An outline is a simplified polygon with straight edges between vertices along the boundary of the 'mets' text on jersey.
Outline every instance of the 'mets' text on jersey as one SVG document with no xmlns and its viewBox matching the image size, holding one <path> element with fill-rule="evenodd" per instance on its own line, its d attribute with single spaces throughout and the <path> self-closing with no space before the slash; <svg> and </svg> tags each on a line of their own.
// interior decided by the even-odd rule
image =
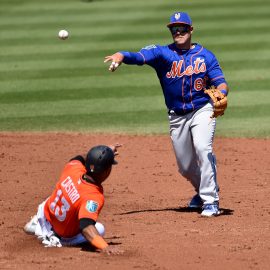
<svg viewBox="0 0 270 270">
<path fill-rule="evenodd" d="M 214 54 L 200 45 L 201 44 L 193 44 L 192 48 L 188 50 L 179 50 L 174 43 L 166 46 L 154 45 L 148 46 L 135 53 L 122 51 L 121 52 L 124 56 L 123 62 L 127 64 L 134 64 L 141 65 L 146 64 L 154 68 L 160 81 L 168 110 L 173 110 L 180 114 L 184 114 L 200 108 L 209 102 L 210 98 L 203 90 L 212 86 L 217 86 L 222 83 L 226 83 L 223 73 L 217 60 Z"/>
</svg>

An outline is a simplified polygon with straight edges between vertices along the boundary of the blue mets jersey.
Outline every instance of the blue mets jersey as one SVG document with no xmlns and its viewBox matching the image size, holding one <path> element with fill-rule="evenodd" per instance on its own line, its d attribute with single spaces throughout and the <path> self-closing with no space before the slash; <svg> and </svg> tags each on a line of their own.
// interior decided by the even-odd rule
<svg viewBox="0 0 270 270">
<path fill-rule="evenodd" d="M 199 44 L 193 44 L 192 49 L 186 50 L 179 50 L 174 43 L 166 46 L 155 45 L 151 45 L 141 49 L 139 52 L 132 52 L 120 51 L 124 56 L 123 62 L 127 64 L 134 64 L 141 65 L 146 64 L 154 68 L 160 81 L 164 96 L 166 105 L 170 112 L 172 110 L 178 114 L 185 114 L 198 109 L 202 107 L 209 102 L 210 98 L 203 90 L 212 86 L 217 86 L 222 83 L 226 83 L 223 73 L 217 60 L 214 54 Z"/>
</svg>

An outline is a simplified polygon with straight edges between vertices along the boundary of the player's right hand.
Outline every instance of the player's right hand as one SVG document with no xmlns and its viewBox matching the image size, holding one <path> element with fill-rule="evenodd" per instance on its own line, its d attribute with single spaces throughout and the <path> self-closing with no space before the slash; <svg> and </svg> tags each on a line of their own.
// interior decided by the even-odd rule
<svg viewBox="0 0 270 270">
<path fill-rule="evenodd" d="M 119 154 L 117 149 L 123 145 L 121 144 L 117 143 L 113 145 L 109 145 L 109 146 L 113 151 L 115 156 Z"/>
<path fill-rule="evenodd" d="M 109 67 L 109 71 L 110 71 L 114 72 L 121 64 L 124 58 L 123 54 L 122 54 L 118 52 L 112 55 L 108 56 L 107 55 L 104 59 L 104 63 L 111 61 L 111 65 Z"/>
<path fill-rule="evenodd" d="M 107 255 L 120 255 L 124 253 L 124 251 L 120 249 L 116 246 L 114 246 L 110 245 L 105 248 L 106 249 L 101 250 L 101 253 L 103 253 Z"/>
</svg>

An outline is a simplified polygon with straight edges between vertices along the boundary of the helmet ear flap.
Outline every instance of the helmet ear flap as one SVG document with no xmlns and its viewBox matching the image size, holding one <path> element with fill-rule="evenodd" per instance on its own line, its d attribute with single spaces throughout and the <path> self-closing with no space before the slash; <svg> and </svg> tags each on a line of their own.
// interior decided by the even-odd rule
<svg viewBox="0 0 270 270">
<path fill-rule="evenodd" d="M 92 164 L 90 164 L 89 169 L 90 167 L 90 172 L 94 172 L 94 165 Z"/>
</svg>

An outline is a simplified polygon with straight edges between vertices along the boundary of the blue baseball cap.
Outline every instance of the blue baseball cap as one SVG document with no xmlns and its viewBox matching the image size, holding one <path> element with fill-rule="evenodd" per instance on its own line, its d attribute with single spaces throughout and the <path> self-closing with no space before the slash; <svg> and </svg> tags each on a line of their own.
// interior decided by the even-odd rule
<svg viewBox="0 0 270 270">
<path fill-rule="evenodd" d="M 177 24 L 185 24 L 190 26 L 192 25 L 192 21 L 190 17 L 187 13 L 183 12 L 175 12 L 175 13 L 171 15 L 170 19 L 170 23 L 166 25 L 168 26 L 166 27 L 170 27 L 169 28 L 174 25 Z"/>
</svg>

